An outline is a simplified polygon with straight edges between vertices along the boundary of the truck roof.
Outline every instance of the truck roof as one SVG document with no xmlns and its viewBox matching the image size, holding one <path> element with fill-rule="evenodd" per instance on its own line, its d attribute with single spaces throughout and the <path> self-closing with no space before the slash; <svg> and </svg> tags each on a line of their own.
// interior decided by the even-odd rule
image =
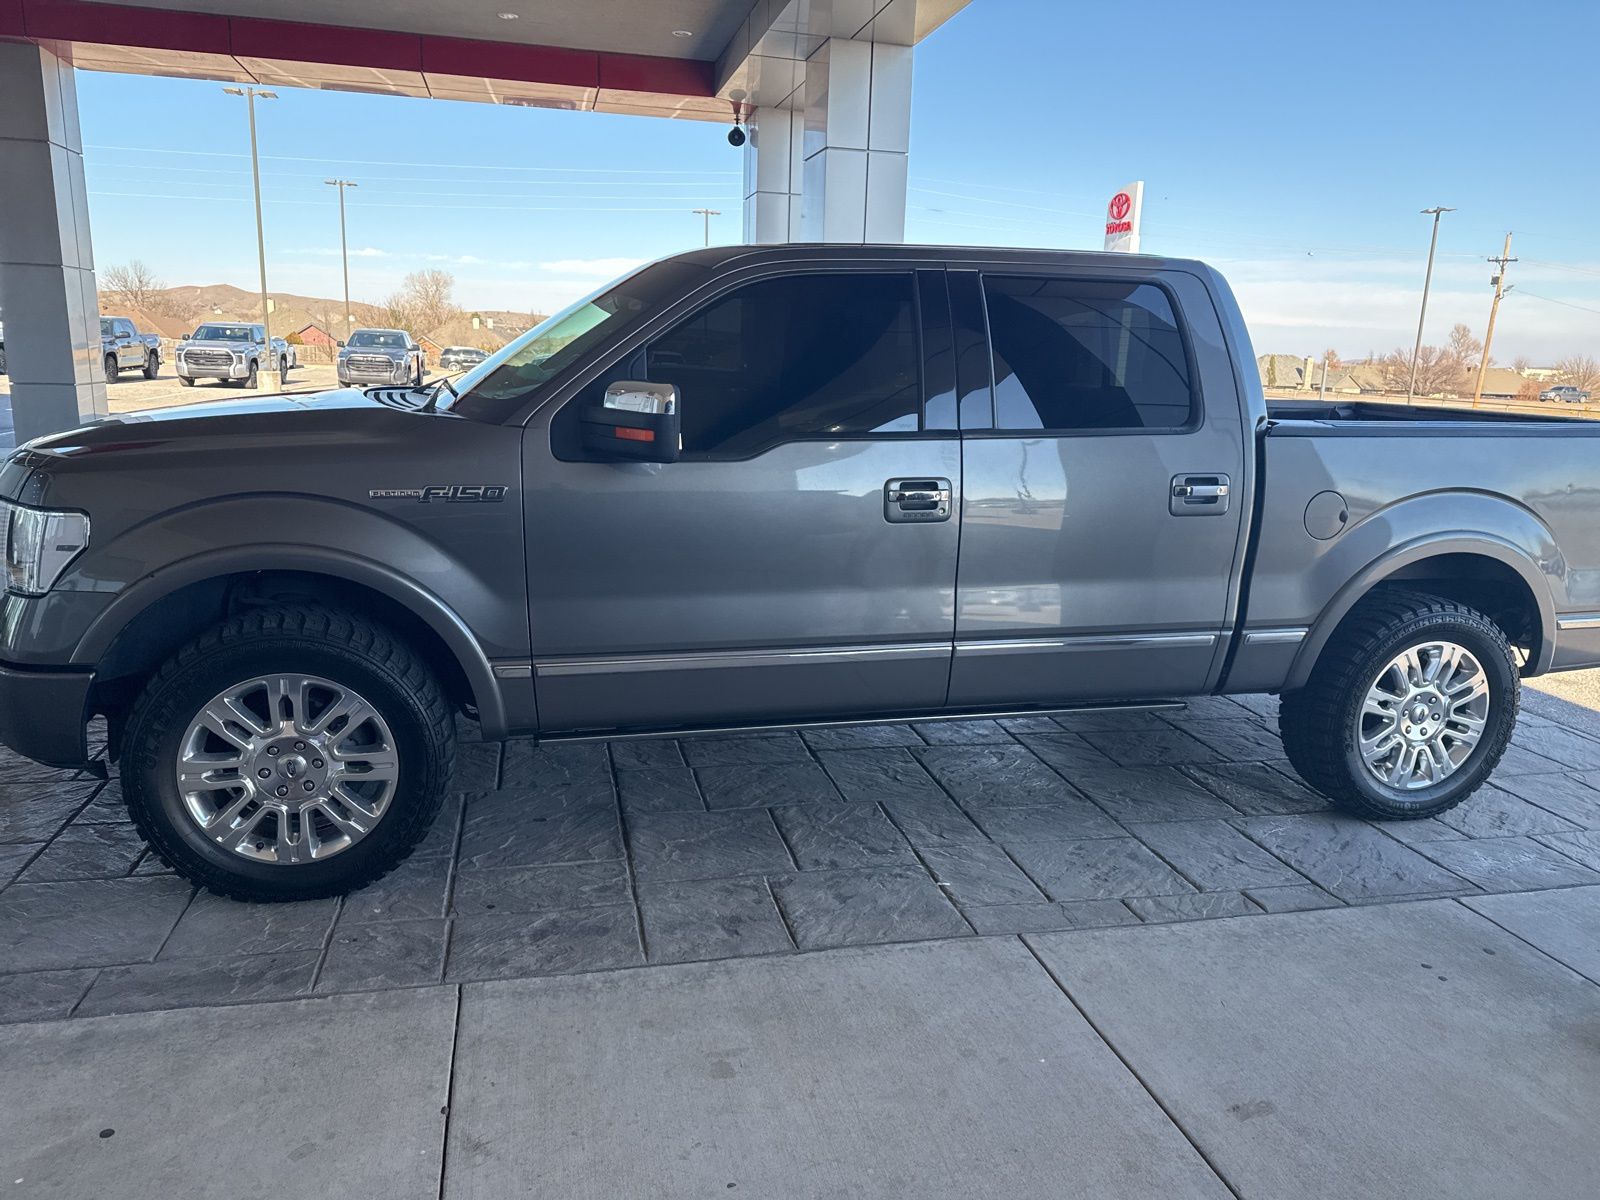
<svg viewBox="0 0 1600 1200">
<path fill-rule="evenodd" d="M 1041 265 L 1124 267 L 1133 264 L 1149 269 L 1210 270 L 1197 260 L 1113 252 L 1011 247 L 881 244 L 815 243 L 791 243 L 766 246 L 733 245 L 692 250 L 662 260 L 689 263 L 716 270 L 732 265 L 756 264 L 764 260 L 792 261 L 796 260 L 839 261 L 858 259 L 954 262 L 968 260 L 979 262 L 1009 261 Z"/>
</svg>

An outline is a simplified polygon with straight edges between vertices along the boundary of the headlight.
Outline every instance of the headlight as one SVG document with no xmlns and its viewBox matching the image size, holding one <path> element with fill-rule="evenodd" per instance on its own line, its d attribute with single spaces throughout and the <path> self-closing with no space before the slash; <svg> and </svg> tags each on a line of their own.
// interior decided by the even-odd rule
<svg viewBox="0 0 1600 1200">
<path fill-rule="evenodd" d="M 4 565 L 4 582 L 6 591 L 28 596 L 39 596 L 47 593 L 74 559 L 86 548 L 89 538 L 89 518 L 82 513 L 42 511 L 0 501 L 0 559 Z"/>
</svg>

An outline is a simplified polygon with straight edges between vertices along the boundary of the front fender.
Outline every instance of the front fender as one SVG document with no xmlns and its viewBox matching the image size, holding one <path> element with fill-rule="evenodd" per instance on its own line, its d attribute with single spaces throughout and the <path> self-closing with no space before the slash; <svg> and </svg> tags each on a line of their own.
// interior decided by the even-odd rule
<svg viewBox="0 0 1600 1200">
<path fill-rule="evenodd" d="M 1500 563 L 1514 571 L 1527 587 L 1538 612 L 1539 642 L 1529 663 L 1530 674 L 1547 670 L 1555 652 L 1556 615 L 1566 588 L 1566 565 L 1550 529 L 1530 510 L 1503 497 L 1483 493 L 1443 492 L 1411 498 L 1375 511 L 1341 536 L 1312 568 L 1323 579 L 1342 579 L 1322 608 L 1295 658 L 1285 689 L 1303 686 L 1320 654 L 1340 622 L 1371 589 L 1409 565 L 1444 555 L 1476 555 Z"/>
<path fill-rule="evenodd" d="M 92 667 L 139 612 L 184 587 L 223 576 L 268 571 L 305 572 L 367 587 L 399 603 L 434 631 L 456 659 L 471 686 L 486 730 L 505 729 L 507 715 L 491 662 L 497 657 L 527 656 L 526 607 L 519 588 L 506 587 L 504 544 L 520 545 L 520 523 L 506 513 L 505 528 L 470 537 L 434 540 L 413 526 L 351 504 L 316 497 L 252 494 L 228 497 L 168 512 L 121 533 L 76 564 L 66 587 L 116 593 L 83 632 L 72 654 L 72 664 Z M 253 541 L 239 544 L 240 531 L 248 531 Z M 515 575 L 520 582 L 520 558 L 517 554 Z"/>
</svg>

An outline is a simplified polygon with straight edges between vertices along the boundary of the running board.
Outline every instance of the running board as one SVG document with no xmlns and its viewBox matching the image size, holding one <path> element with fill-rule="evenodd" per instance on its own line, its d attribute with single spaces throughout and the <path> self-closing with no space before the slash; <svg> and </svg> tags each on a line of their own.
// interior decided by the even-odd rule
<svg viewBox="0 0 1600 1200">
<path fill-rule="evenodd" d="M 1110 703 L 1051 708 L 943 710 L 931 713 L 914 713 L 872 718 L 825 719 L 755 724 L 612 731 L 585 731 L 537 736 L 539 743 L 563 743 L 661 739 L 716 735 L 729 735 L 814 729 L 889 725 L 911 723 L 1063 716 L 1087 713 L 1181 710 L 1187 705 L 1179 699 L 1133 703 Z"/>
</svg>

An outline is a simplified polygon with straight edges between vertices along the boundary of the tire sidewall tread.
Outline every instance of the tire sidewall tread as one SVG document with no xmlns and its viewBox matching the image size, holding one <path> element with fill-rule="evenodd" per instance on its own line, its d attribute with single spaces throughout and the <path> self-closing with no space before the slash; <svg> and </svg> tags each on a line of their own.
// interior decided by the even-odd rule
<svg viewBox="0 0 1600 1200">
<path fill-rule="evenodd" d="M 428 667 L 399 640 L 382 627 L 354 614 L 315 605 L 287 605 L 253 609 L 223 622 L 180 648 L 148 681 L 130 713 L 119 771 L 131 819 L 161 860 L 193 882 L 218 894 L 249 901 L 290 901 L 342 895 L 382 878 L 407 858 L 430 829 L 442 805 L 453 766 L 455 733 L 453 709 Z M 403 767 L 399 786 L 379 826 L 362 841 L 323 862 L 283 868 L 231 856 L 207 846 L 197 831 L 180 830 L 171 754 L 199 706 L 231 683 L 286 667 L 252 666 L 249 660 L 288 653 L 318 660 L 308 672 L 351 685 L 380 707 L 398 742 Z M 383 699 L 370 695 L 371 690 L 393 693 Z"/>
<path fill-rule="evenodd" d="M 1303 780 L 1348 812 L 1368 819 L 1415 820 L 1434 816 L 1460 804 L 1487 780 L 1507 750 L 1520 706 L 1520 673 L 1505 635 L 1488 616 L 1468 606 L 1424 593 L 1394 590 L 1378 594 L 1357 604 L 1324 647 L 1305 687 L 1281 697 L 1279 728 L 1290 763 Z M 1355 748 L 1355 716 L 1378 670 L 1404 648 L 1433 636 L 1463 644 L 1477 657 L 1491 680 L 1490 724 L 1473 756 L 1442 787 L 1424 789 L 1415 801 L 1371 779 Z"/>
</svg>

